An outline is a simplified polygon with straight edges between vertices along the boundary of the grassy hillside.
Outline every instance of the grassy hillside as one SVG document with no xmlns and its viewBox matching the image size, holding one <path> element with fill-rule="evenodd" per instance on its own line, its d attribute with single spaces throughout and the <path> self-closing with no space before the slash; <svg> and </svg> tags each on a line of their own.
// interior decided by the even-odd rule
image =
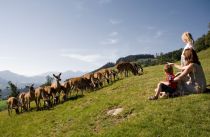
<svg viewBox="0 0 210 137">
<path fill-rule="evenodd" d="M 1 111 L 7 108 L 6 103 L 6 101 L 4 100 L 0 100 L 0 111 Z"/>
<path fill-rule="evenodd" d="M 83 136 L 85 137 L 92 136 L 135 137 L 137 136 L 142 137 L 174 137 L 180 136 L 183 137 L 187 136 L 194 137 L 205 137 L 210 136 L 210 131 L 209 127 L 210 119 L 210 94 L 199 94 L 167 99 L 160 99 L 156 101 L 148 101 L 148 96 L 153 95 L 155 87 L 159 81 L 164 79 L 163 67 L 161 64 L 160 66 L 148 67 L 144 69 L 144 75 L 138 76 L 134 76 L 118 81 L 113 84 L 95 92 L 85 93 L 85 96 L 77 99 L 71 100 L 57 106 L 51 110 L 26 112 L 19 115 L 13 114 L 10 118 L 7 114 L 7 111 L 0 112 L 0 136 L 4 137 L 15 136 L 19 137 L 23 136 L 32 137 L 36 136 L 43 137 L 52 137 L 57 136 L 62 137 Z M 199 54 L 206 76 L 208 85 L 210 83 L 210 60 L 209 56 L 210 52 L 210 47 L 209 49 L 200 53 Z M 117 108 L 120 107 L 124 109 L 118 116 L 111 116 L 107 115 L 107 111 L 114 108 Z"/>
</svg>

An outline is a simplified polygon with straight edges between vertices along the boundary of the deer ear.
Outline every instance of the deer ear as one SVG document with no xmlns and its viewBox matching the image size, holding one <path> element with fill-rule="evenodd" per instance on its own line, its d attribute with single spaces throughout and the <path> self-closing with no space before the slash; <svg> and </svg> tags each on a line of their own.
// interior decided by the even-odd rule
<svg viewBox="0 0 210 137">
<path fill-rule="evenodd" d="M 53 75 L 55 77 L 56 77 L 54 73 Z"/>
<path fill-rule="evenodd" d="M 33 87 L 35 85 L 33 84 L 30 86 Z"/>
<path fill-rule="evenodd" d="M 62 73 L 59 73 L 59 75 L 60 77 Z"/>
</svg>

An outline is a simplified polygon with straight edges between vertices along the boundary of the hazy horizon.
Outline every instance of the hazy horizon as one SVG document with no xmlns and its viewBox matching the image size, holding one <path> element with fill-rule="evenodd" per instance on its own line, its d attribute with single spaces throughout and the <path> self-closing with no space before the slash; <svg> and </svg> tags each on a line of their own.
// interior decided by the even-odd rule
<svg viewBox="0 0 210 137">
<path fill-rule="evenodd" d="M 52 71 L 62 72 L 67 71 L 79 71 L 86 72 L 94 70 L 109 62 L 114 62 L 120 57 L 135 54 L 154 54 L 162 52 L 164 53 L 182 48 L 185 46 L 181 40 L 181 34 L 186 31 L 191 32 L 195 40 L 200 37 L 208 31 L 209 16 L 210 10 L 210 1 L 206 0 L 182 0 L 172 1 L 162 0 L 158 1 L 150 0 L 66 0 L 59 1 L 55 0 L 34 0 L 30 1 L 24 0 L 17 1 L 13 0 L 0 0 L 0 47 L 1 51 L 0 60 L 0 71 L 5 70 L 9 70 L 15 73 L 27 76 L 33 76 Z"/>
<path fill-rule="evenodd" d="M 61 71 L 47 71 L 45 72 L 32 75 L 27 75 L 19 73 L 17 73 L 11 70 L 4 70 L 0 70 L 0 72 L 7 72 L 8 71 L 9 73 L 13 73 L 23 76 L 27 77 L 42 76 L 46 76 L 50 74 L 54 74 L 52 73 L 56 74 L 63 73 L 70 73 L 68 72 L 73 73 L 83 73 L 81 74 L 86 73 L 90 73 L 86 71 L 78 71 L 80 70 L 76 71 L 71 70 Z"/>
</svg>

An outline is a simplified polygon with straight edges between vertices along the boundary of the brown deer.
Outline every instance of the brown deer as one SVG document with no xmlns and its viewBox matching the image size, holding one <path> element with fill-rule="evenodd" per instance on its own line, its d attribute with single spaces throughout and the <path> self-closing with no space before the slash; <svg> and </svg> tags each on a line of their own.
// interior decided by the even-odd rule
<svg viewBox="0 0 210 137">
<path fill-rule="evenodd" d="M 35 84 L 30 85 L 32 86 L 26 86 L 29 87 L 29 91 L 25 93 L 24 100 L 25 98 L 26 108 L 28 111 L 30 108 L 30 102 L 34 100 L 35 100 L 35 91 L 33 85 Z"/>
<path fill-rule="evenodd" d="M 19 115 L 19 103 L 17 98 L 13 97 L 9 97 L 7 101 L 8 109 L 8 114 L 9 116 L 12 112 L 12 109 L 15 109 L 17 115 L 18 113 Z"/>
<path fill-rule="evenodd" d="M 71 87 L 67 79 L 66 82 L 65 80 L 61 87 L 63 92 L 65 93 L 66 99 L 68 96 L 72 96 L 71 95 Z M 69 95 L 69 94 L 70 94 L 70 95 Z"/>
<path fill-rule="evenodd" d="M 142 64 L 136 63 L 132 63 L 133 67 L 138 71 L 138 74 L 143 74 L 143 69 L 141 65 Z M 141 71 L 140 72 L 140 70 L 141 70 Z"/>
<path fill-rule="evenodd" d="M 77 77 L 75 78 L 71 78 L 64 81 L 67 82 L 68 87 L 70 90 L 74 90 L 73 89 L 77 91 L 77 92 L 76 96 L 78 93 L 78 91 L 81 91 L 83 96 L 83 90 L 89 89 L 93 89 L 93 86 L 91 80 L 88 79 L 83 77 Z"/>
<path fill-rule="evenodd" d="M 138 73 L 138 72 L 131 63 L 127 62 L 122 62 L 124 63 L 120 63 L 116 65 L 116 67 L 119 73 L 123 73 L 124 71 L 125 77 L 128 77 L 128 72 L 130 71 L 134 74 L 132 75 L 137 75 Z"/>
<path fill-rule="evenodd" d="M 42 99 L 44 103 L 44 108 L 46 106 L 49 110 L 49 108 L 51 105 L 50 98 L 50 94 L 47 94 L 49 93 L 45 91 L 44 87 L 39 87 L 35 89 L 35 99 L 37 110 L 40 110 L 41 104 L 40 99 Z"/>
<path fill-rule="evenodd" d="M 61 78 L 61 73 L 60 73 L 57 75 L 53 74 L 54 78 L 56 79 L 56 83 L 52 83 L 51 86 L 51 87 L 54 91 L 55 94 L 53 94 L 53 98 L 54 96 L 53 100 L 53 104 L 58 104 L 60 101 L 60 95 L 62 88 L 60 83 L 61 79 L 60 76 Z"/>
<path fill-rule="evenodd" d="M 54 100 L 56 95 L 55 89 L 50 86 L 42 86 L 43 90 L 44 88 L 43 92 L 47 95 L 48 95 L 50 99 L 50 103 L 51 105 L 54 104 Z"/>
<path fill-rule="evenodd" d="M 91 85 L 92 85 L 94 89 L 99 88 L 100 80 L 99 79 L 94 77 L 94 73 L 88 73 L 84 75 L 83 76 L 83 77 L 91 81 Z"/>
<path fill-rule="evenodd" d="M 95 72 L 93 76 L 95 76 L 93 78 L 97 80 L 98 80 L 98 85 L 101 87 L 103 87 L 103 84 L 105 80 L 105 78 L 104 74 L 99 71 L 98 71 L 96 72 Z"/>
<path fill-rule="evenodd" d="M 118 75 L 118 71 L 114 69 L 111 69 L 111 79 L 115 79 L 113 80 L 115 81 L 117 77 L 119 79 Z"/>
<path fill-rule="evenodd" d="M 110 70 L 106 68 L 107 69 L 102 69 L 97 72 L 100 72 L 102 75 L 104 80 L 103 81 L 104 83 L 105 79 L 109 85 L 111 78 L 111 71 Z"/>
<path fill-rule="evenodd" d="M 44 84 L 39 87 L 35 89 L 35 100 L 37 108 L 37 110 L 40 110 L 41 104 L 40 100 L 42 99 L 44 101 L 44 105 L 49 108 L 50 106 L 51 108 L 54 103 L 55 105 L 57 100 L 55 100 L 56 96 L 56 89 L 57 83 L 51 83 L 53 84 L 49 85 Z M 58 77 L 62 74 L 57 75 L 59 76 L 55 76 Z M 57 79 L 60 81 L 60 78 Z M 60 84 L 59 82 L 58 86 Z M 61 88 L 62 90 L 62 87 Z"/>
<path fill-rule="evenodd" d="M 18 99 L 20 104 L 21 110 L 22 113 L 24 109 L 25 110 L 26 110 L 26 106 L 25 95 L 27 93 L 23 92 L 18 95 Z"/>
</svg>

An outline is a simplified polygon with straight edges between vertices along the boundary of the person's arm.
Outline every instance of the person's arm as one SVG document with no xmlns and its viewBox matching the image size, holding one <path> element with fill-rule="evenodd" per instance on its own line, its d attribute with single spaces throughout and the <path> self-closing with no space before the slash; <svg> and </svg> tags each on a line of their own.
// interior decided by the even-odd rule
<svg viewBox="0 0 210 137">
<path fill-rule="evenodd" d="M 182 68 L 181 65 L 174 64 L 174 68 L 175 67 L 178 69 L 183 70 L 183 66 Z"/>
<path fill-rule="evenodd" d="M 191 72 L 193 67 L 193 64 L 192 63 L 186 66 L 185 67 L 184 71 L 179 75 L 178 76 L 174 78 L 174 82 L 178 82 L 180 80 L 185 76 Z"/>
<path fill-rule="evenodd" d="M 185 65 L 184 67 L 180 67 L 182 66 L 174 63 L 167 62 L 168 64 L 177 68 L 177 69 L 184 70 L 185 69 Z"/>
<path fill-rule="evenodd" d="M 183 66 L 182 68 L 183 72 L 187 67 L 188 66 Z"/>
<path fill-rule="evenodd" d="M 181 70 L 183 68 L 181 66 L 174 63 L 167 62 L 167 64 L 172 66 L 176 67 L 176 68 Z"/>
</svg>

